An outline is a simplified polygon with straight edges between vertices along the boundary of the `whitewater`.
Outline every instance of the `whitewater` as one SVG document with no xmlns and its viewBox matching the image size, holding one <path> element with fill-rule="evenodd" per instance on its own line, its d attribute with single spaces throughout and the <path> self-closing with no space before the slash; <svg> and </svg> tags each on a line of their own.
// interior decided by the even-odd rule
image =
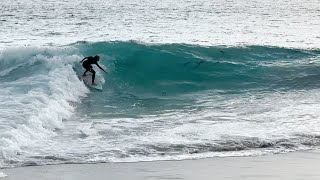
<svg viewBox="0 0 320 180">
<path fill-rule="evenodd" d="M 320 148 L 320 145 L 320 13 L 320 4 L 318 0 L 304 1 L 297 0 L 268 2 L 263 0 L 237 1 L 178 0 L 140 1 L 136 0 L 126 1 L 81 0 L 76 2 L 69 0 L 5 1 L 0 3 L 0 168 L 54 164 L 79 163 L 125 162 L 195 159 L 211 157 L 254 156 Z M 80 62 L 85 56 L 101 55 L 100 63 L 109 73 L 104 73 L 95 67 L 98 77 L 103 84 L 103 92 L 88 88 L 79 78 L 84 71 Z"/>
</svg>

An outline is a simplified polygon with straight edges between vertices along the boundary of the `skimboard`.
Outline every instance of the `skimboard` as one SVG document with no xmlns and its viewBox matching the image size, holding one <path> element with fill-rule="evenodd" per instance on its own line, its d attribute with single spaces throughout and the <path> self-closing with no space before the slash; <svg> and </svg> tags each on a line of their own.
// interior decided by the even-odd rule
<svg viewBox="0 0 320 180">
<path fill-rule="evenodd" d="M 95 84 L 97 85 L 92 85 L 92 77 L 87 75 L 88 76 L 83 76 L 81 77 L 84 83 L 91 88 L 99 90 L 102 90 L 102 84 L 100 80 L 96 77 L 95 80 Z"/>
</svg>

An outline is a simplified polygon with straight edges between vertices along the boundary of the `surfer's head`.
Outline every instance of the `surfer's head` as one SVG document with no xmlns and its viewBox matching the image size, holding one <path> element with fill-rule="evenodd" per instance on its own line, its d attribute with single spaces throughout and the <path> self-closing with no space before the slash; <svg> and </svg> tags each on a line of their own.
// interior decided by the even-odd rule
<svg viewBox="0 0 320 180">
<path fill-rule="evenodd" d="M 97 61 L 99 61 L 100 58 L 97 54 L 95 57 L 94 55 L 94 60 Z"/>
</svg>

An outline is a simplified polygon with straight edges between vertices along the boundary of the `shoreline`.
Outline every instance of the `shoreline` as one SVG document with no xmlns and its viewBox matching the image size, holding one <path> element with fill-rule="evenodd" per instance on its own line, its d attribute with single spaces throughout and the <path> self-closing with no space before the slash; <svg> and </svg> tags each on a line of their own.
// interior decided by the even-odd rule
<svg viewBox="0 0 320 180">
<path fill-rule="evenodd" d="M 278 179 L 285 180 L 285 179 L 292 180 L 296 179 L 311 180 L 316 180 L 320 179 L 320 173 L 319 169 L 320 163 L 320 151 L 314 149 L 313 151 L 291 152 L 292 153 L 270 155 L 249 157 L 223 157 L 211 158 L 192 160 L 170 161 L 133 162 L 127 163 L 111 163 L 89 164 L 64 164 L 58 165 L 36 166 L 21 167 L 8 169 L 0 169 L 7 177 L 1 178 L 1 180 L 19 180 L 23 179 L 44 180 L 83 180 L 87 179 L 100 180 L 104 179 L 127 180 L 134 180 L 149 179 L 153 180 L 166 179 L 208 180 L 217 179 L 253 179 L 274 180 Z"/>
</svg>

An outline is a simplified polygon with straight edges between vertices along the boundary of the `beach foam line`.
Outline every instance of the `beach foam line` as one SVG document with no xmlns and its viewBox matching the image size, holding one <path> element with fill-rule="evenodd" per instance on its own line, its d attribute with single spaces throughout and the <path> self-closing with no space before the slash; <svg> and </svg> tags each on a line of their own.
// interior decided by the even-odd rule
<svg viewBox="0 0 320 180">
<path fill-rule="evenodd" d="M 320 151 L 303 151 L 284 154 L 250 157 L 239 157 L 213 158 L 194 160 L 172 161 L 158 161 L 148 162 L 126 163 L 113 163 L 91 164 L 72 164 L 41 166 L 34 166 L 6 169 L 1 170 L 10 176 L 5 180 L 19 180 L 23 179 L 42 180 L 44 179 L 49 180 L 63 179 L 64 180 L 83 180 L 90 179 L 99 180 L 110 179 L 133 180 L 150 179 L 148 180 L 171 179 L 177 179 L 192 180 L 199 179 L 203 180 L 238 179 L 253 180 L 257 179 L 270 180 L 296 180 L 300 179 L 309 180 L 320 180 L 320 172 L 318 169 L 320 162 Z"/>
<path fill-rule="evenodd" d="M 0 172 L 0 179 L 6 177 L 8 176 L 2 172 Z"/>
</svg>

